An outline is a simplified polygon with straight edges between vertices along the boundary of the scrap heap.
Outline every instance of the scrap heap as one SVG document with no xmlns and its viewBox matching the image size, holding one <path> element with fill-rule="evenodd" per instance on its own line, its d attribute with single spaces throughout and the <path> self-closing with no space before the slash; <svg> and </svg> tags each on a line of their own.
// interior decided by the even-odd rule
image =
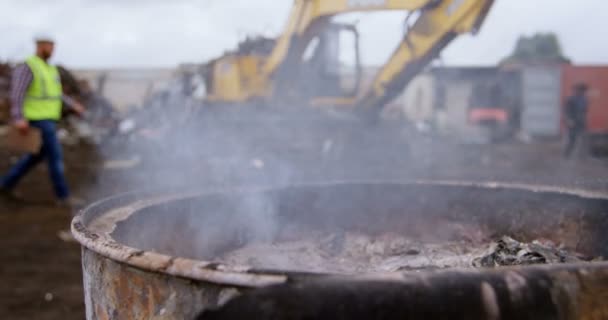
<svg viewBox="0 0 608 320">
<path fill-rule="evenodd" d="M 0 123 L 4 123 L 8 120 L 10 112 L 9 113 L 10 108 L 9 103 L 9 91 L 11 71 L 12 70 L 11 66 L 7 63 L 0 63 Z"/>
</svg>

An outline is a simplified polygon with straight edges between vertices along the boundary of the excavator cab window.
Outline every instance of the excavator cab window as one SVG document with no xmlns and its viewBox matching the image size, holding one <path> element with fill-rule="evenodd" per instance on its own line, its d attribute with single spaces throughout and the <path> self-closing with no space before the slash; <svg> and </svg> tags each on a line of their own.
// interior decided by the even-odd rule
<svg viewBox="0 0 608 320">
<path fill-rule="evenodd" d="M 310 62 L 315 56 L 315 55 L 318 51 L 320 42 L 319 37 L 314 37 L 310 42 L 304 52 L 302 59 L 304 63 L 310 63 Z"/>
<path fill-rule="evenodd" d="M 359 38 L 357 29 L 351 25 L 332 23 L 328 28 L 308 42 L 301 59 L 300 78 L 300 84 L 308 96 L 334 98 L 350 98 L 355 96 L 359 90 L 361 78 L 361 72 L 359 48 Z M 344 56 L 350 61 L 350 65 L 343 61 Z"/>
</svg>

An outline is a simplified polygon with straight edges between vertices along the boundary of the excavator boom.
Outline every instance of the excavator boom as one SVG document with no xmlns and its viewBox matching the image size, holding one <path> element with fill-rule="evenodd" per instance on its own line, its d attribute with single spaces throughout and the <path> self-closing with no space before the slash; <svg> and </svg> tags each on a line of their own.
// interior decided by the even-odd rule
<svg viewBox="0 0 608 320">
<path fill-rule="evenodd" d="M 356 102 L 357 107 L 376 109 L 380 108 L 400 94 L 407 84 L 433 60 L 457 35 L 468 32 L 476 33 L 493 3 L 493 0 L 445 0 L 430 8 L 420 10 L 420 16 L 404 36 L 403 40 L 387 62 L 380 70 L 368 91 L 363 98 Z"/>
<path fill-rule="evenodd" d="M 305 34 L 314 23 L 320 19 L 327 19 L 339 14 L 355 12 L 385 11 L 390 10 L 410 11 L 417 10 L 437 1 L 421 0 L 295 0 L 286 28 L 280 37 L 275 48 L 269 58 L 267 63 L 264 68 L 264 72 L 268 75 L 273 73 L 285 60 L 290 49 L 293 48 L 293 43 L 296 38 Z"/>
<path fill-rule="evenodd" d="M 376 112 L 400 93 L 412 78 L 434 59 L 459 34 L 477 31 L 493 4 L 494 0 L 294 0 L 294 5 L 284 31 L 276 41 L 267 55 L 258 55 L 236 53 L 227 55 L 215 61 L 209 77 L 214 86 L 210 91 L 215 100 L 241 102 L 257 99 L 276 101 L 289 96 L 296 101 L 306 101 L 312 105 L 345 105 L 372 112 Z M 328 77 L 337 84 L 336 77 L 328 76 L 323 70 L 329 64 L 304 62 L 304 57 L 312 42 L 329 30 L 335 30 L 337 25 L 330 20 L 336 15 L 353 12 L 374 12 L 387 10 L 403 11 L 408 13 L 408 20 L 415 20 L 404 34 L 397 48 L 375 77 L 373 82 L 365 91 L 349 95 L 339 95 L 327 94 L 327 87 L 320 81 L 322 77 Z M 337 26 L 343 30 L 354 31 L 352 26 Z M 326 38 L 325 48 L 333 46 Z"/>
</svg>

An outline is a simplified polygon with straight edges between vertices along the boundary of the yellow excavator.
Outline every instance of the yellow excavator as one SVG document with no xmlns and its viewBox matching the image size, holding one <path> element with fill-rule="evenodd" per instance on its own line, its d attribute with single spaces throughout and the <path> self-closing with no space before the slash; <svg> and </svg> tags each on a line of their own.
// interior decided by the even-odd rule
<svg viewBox="0 0 608 320">
<path fill-rule="evenodd" d="M 239 48 L 207 63 L 204 68 L 207 102 L 211 104 L 237 104 L 258 103 L 274 105 L 344 106 L 367 111 L 363 114 L 378 114 L 382 107 L 399 95 L 408 83 L 413 78 L 429 63 L 459 34 L 478 31 L 493 4 L 494 0 L 295 0 L 287 25 L 283 33 L 276 39 L 259 38 L 246 40 L 239 44 Z M 361 90 L 362 75 L 359 51 L 359 33 L 354 25 L 337 23 L 331 20 L 337 15 L 356 12 L 372 12 L 376 11 L 403 11 L 408 13 L 405 23 L 405 30 L 401 42 L 388 61 L 381 68 L 370 85 Z M 345 49 L 355 53 L 356 64 L 350 86 L 345 86 L 340 76 L 340 51 L 345 48 L 338 48 L 339 34 L 346 32 L 354 36 L 354 49 Z"/>
</svg>

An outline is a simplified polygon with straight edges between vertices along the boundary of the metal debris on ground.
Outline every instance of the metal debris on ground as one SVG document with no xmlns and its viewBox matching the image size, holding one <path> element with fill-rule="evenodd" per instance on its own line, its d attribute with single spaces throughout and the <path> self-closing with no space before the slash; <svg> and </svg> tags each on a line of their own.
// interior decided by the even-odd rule
<svg viewBox="0 0 608 320">
<path fill-rule="evenodd" d="M 44 297 L 44 299 L 46 302 L 50 302 L 53 301 L 54 297 L 52 293 L 48 292 L 47 292 Z"/>
<path fill-rule="evenodd" d="M 119 123 L 118 130 L 118 132 L 122 134 L 128 134 L 132 132 L 136 129 L 137 125 L 136 121 L 132 119 L 128 118 L 123 120 Z"/>
<path fill-rule="evenodd" d="M 263 169 L 265 166 L 265 165 L 264 161 L 258 158 L 254 158 L 256 159 L 252 159 L 251 162 L 252 167 L 259 170 L 259 169 Z"/>
<path fill-rule="evenodd" d="M 517 241 L 510 237 L 505 236 L 496 242 L 492 244 L 488 252 L 481 257 L 474 260 L 472 264 L 476 267 L 493 267 L 522 265 L 566 263 L 581 262 L 582 260 L 574 254 L 557 247 L 550 243 L 542 243 L 539 241 L 534 241 L 530 243 L 525 243 Z"/>
<path fill-rule="evenodd" d="M 138 155 L 133 157 L 129 159 L 119 160 L 109 160 L 105 161 L 103 165 L 104 169 L 113 170 L 128 169 L 133 168 L 137 166 L 141 163 L 142 159 Z"/>
</svg>

